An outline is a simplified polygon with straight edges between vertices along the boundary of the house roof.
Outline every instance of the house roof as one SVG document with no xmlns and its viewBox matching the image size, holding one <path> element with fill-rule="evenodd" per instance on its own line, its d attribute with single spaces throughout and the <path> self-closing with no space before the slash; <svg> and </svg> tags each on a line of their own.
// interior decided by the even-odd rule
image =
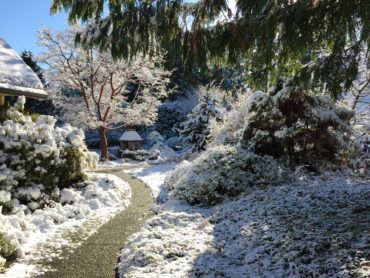
<svg viewBox="0 0 370 278">
<path fill-rule="evenodd" d="M 143 140 L 139 134 L 134 130 L 130 129 L 127 129 L 122 135 L 119 140 L 122 141 L 143 141 Z"/>
<path fill-rule="evenodd" d="M 47 93 L 44 91 L 43 86 L 37 75 L 34 72 L 22 59 L 17 53 L 17 52 L 10 47 L 5 40 L 0 37 L 0 94 L 17 96 L 22 95 L 33 98 L 47 98 Z"/>
</svg>

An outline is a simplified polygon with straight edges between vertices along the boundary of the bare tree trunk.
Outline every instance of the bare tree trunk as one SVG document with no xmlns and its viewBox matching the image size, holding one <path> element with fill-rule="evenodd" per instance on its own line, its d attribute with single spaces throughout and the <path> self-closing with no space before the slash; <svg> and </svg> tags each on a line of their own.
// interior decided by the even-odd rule
<svg viewBox="0 0 370 278">
<path fill-rule="evenodd" d="M 108 146 L 106 134 L 106 130 L 105 127 L 101 126 L 99 128 L 99 134 L 101 150 L 101 159 L 102 161 L 106 161 L 109 160 Z"/>
</svg>

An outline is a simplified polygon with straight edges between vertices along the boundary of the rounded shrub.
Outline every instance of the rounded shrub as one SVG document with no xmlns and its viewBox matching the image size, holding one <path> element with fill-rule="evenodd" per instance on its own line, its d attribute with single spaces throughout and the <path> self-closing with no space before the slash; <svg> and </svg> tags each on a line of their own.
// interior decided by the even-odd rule
<svg viewBox="0 0 370 278">
<path fill-rule="evenodd" d="M 25 116 L 20 112 L 24 103 L 22 99 L 7 111 L 7 119 L 0 126 L 0 191 L 10 193 L 12 199 L 16 199 L 24 204 L 34 203 L 36 202 L 41 204 L 41 199 L 47 201 L 55 190 L 67 187 L 71 187 L 80 182 L 86 179 L 83 169 L 90 168 L 95 168 L 97 161 L 97 157 L 88 151 L 84 141 L 84 135 L 82 131 L 69 125 L 61 127 L 55 127 L 55 118 L 48 116 L 39 116 L 37 120 L 33 121 L 30 116 Z M 35 205 L 32 205 L 31 210 L 36 209 Z M 8 209 L 4 205 L 3 209 Z"/>
<path fill-rule="evenodd" d="M 272 158 L 268 156 L 260 156 L 235 146 L 217 146 L 207 150 L 190 164 L 181 164 L 166 180 L 166 186 L 172 191 L 171 195 L 178 198 L 186 201 L 191 204 L 197 204 L 205 206 L 209 206 L 214 205 L 232 197 L 236 197 L 246 191 L 249 187 L 256 186 L 273 185 L 278 184 L 281 180 L 281 170 L 278 163 Z"/>
</svg>

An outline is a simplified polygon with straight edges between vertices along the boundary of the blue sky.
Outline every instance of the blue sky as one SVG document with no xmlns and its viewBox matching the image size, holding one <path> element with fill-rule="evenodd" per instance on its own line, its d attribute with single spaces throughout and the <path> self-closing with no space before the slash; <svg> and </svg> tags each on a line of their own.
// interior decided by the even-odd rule
<svg viewBox="0 0 370 278">
<path fill-rule="evenodd" d="M 0 0 L 0 36 L 4 39 L 19 53 L 25 50 L 30 50 L 35 55 L 39 54 L 42 50 L 37 44 L 37 30 L 48 27 L 54 31 L 67 29 L 67 15 L 63 12 L 51 16 L 49 10 L 52 0 Z M 231 7 L 235 9 L 235 0 L 228 0 Z M 195 2 L 198 0 L 187 0 L 190 2 Z"/>
<path fill-rule="evenodd" d="M 15 50 L 20 53 L 24 50 L 29 50 L 36 54 L 43 50 L 37 46 L 37 38 L 36 34 L 39 29 L 49 27 L 53 30 L 64 30 L 67 26 L 67 15 L 63 13 L 59 13 L 56 15 L 51 16 L 49 10 L 52 0 L 0 0 L 0 37 L 4 38 L 11 46 Z"/>
</svg>

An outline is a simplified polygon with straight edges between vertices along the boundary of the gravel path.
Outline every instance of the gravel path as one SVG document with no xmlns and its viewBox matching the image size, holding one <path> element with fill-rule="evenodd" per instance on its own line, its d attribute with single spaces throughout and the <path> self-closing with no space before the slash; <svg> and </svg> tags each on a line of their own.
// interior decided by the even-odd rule
<svg viewBox="0 0 370 278">
<path fill-rule="evenodd" d="M 129 183 L 132 190 L 132 197 L 130 205 L 124 210 L 98 229 L 96 233 L 83 242 L 71 255 L 67 250 L 64 255 L 65 259 L 59 259 L 45 263 L 55 270 L 36 277 L 51 278 L 95 278 L 93 277 L 101 278 L 116 277 L 115 268 L 120 250 L 130 235 L 138 231 L 147 219 L 152 216 L 151 209 L 153 205 L 153 201 L 150 190 L 140 181 L 127 174 L 120 172 L 120 168 L 113 170 L 105 170 L 101 172 L 113 174 Z"/>
</svg>

